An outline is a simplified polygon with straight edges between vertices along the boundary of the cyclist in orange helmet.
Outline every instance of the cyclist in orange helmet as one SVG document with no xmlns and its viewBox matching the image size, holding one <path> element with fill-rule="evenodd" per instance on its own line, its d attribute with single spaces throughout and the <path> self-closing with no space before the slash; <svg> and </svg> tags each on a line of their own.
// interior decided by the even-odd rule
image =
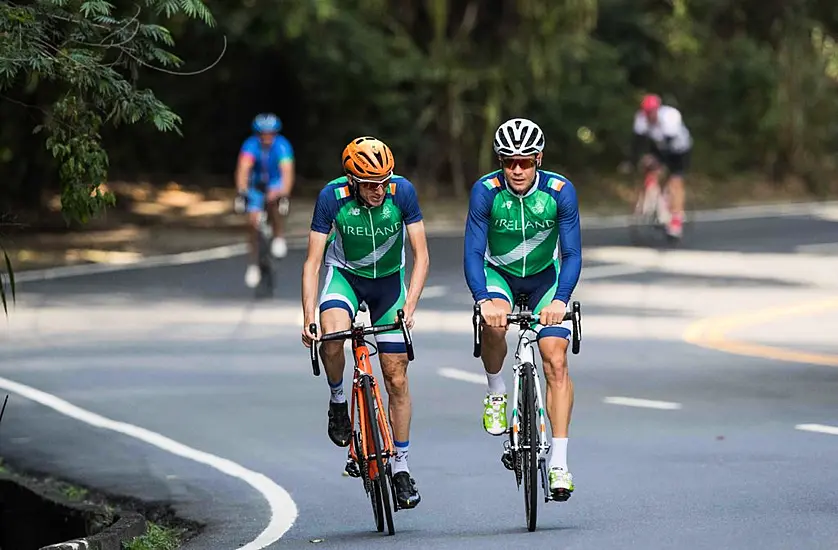
<svg viewBox="0 0 838 550">
<path fill-rule="evenodd" d="M 429 260 L 423 219 L 414 187 L 410 181 L 394 173 L 394 157 L 389 147 L 377 138 L 364 136 L 352 140 L 345 148 L 341 157 L 345 175 L 328 183 L 319 194 L 313 213 L 307 257 L 303 269 L 302 303 L 304 320 L 302 339 L 307 348 L 315 337 L 308 329 L 319 308 L 320 334 L 349 329 L 361 302 L 366 302 L 373 326 L 397 322 L 397 310 L 404 309 L 406 325 L 411 328 L 416 307 L 427 277 Z M 396 455 L 391 461 L 396 497 L 401 508 L 414 508 L 421 499 L 407 464 L 411 405 L 407 374 L 408 360 L 402 334 L 397 330 L 376 335 L 381 367 L 389 399 L 389 410 Z M 343 384 L 345 361 L 343 341 L 332 341 L 321 344 L 321 355 L 331 392 L 328 416 L 328 435 L 335 445 L 346 447 L 352 431 Z M 409 286 L 405 288 L 404 236 L 409 239 L 414 261 Z M 325 254 L 327 273 L 324 288 L 317 299 L 319 272 Z"/>
</svg>

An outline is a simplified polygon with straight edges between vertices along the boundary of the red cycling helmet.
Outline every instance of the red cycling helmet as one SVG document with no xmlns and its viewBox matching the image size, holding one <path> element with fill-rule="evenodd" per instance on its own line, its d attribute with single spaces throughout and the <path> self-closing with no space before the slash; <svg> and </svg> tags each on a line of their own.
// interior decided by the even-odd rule
<svg viewBox="0 0 838 550">
<path fill-rule="evenodd" d="M 641 108 L 645 113 L 649 113 L 658 109 L 661 105 L 661 99 L 658 95 L 652 94 L 648 94 L 643 97 L 641 104 Z"/>
</svg>

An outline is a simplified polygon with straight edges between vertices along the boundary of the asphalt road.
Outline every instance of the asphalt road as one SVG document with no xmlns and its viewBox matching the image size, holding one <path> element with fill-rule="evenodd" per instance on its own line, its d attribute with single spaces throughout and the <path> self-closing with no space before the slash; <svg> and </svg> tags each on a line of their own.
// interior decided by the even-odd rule
<svg viewBox="0 0 838 550">
<path fill-rule="evenodd" d="M 800 247 L 838 242 L 838 222 L 828 217 L 802 216 L 695 222 L 689 240 L 677 251 L 630 248 L 624 228 L 584 230 L 585 268 L 575 298 L 583 303 L 585 335 L 581 354 L 569 359 L 577 393 L 568 456 L 578 489 L 568 503 L 540 505 L 538 532 L 526 533 L 522 495 L 500 461 L 501 439 L 486 435 L 479 425 L 484 384 L 442 376 L 452 370 L 480 375 L 480 363 L 471 356 L 470 301 L 461 272 L 461 240 L 454 238 L 431 239 L 432 270 L 415 333 L 417 356 L 409 371 L 414 407 L 410 465 L 424 499 L 417 509 L 396 513 L 397 540 L 374 533 L 369 505 L 358 481 L 341 475 L 346 450 L 334 447 L 325 434 L 328 392 L 323 378 L 312 378 L 306 350 L 299 344 L 299 281 L 302 252 L 294 251 L 279 266 L 280 288 L 276 300 L 255 302 L 242 284 L 243 258 L 26 283 L 0 340 L 0 375 L 51 394 L 107 418 L 139 426 L 265 475 L 290 493 L 299 514 L 274 548 L 339 548 L 505 548 L 526 545 L 566 549 L 687 548 L 832 549 L 838 547 L 838 437 L 794 428 L 807 423 L 838 426 L 838 368 L 726 353 L 684 342 L 683 333 L 698 319 L 782 306 L 759 323 L 728 328 L 737 340 L 838 357 L 838 311 L 801 313 L 783 307 L 832 299 L 838 294 L 838 267 L 833 253 L 801 254 Z M 172 503 L 180 514 L 208 525 L 187 549 L 234 549 L 256 538 L 272 518 L 265 498 L 242 480 L 123 434 L 95 427 L 13 394 L 0 431 L 0 451 L 10 462 L 117 493 Z M 613 396 L 675 403 L 668 409 L 623 406 L 607 402 Z"/>
</svg>

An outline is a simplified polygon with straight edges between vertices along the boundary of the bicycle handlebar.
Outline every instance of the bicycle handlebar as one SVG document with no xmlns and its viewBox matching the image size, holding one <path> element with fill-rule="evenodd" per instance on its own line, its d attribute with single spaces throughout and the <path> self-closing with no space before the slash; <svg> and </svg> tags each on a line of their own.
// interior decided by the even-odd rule
<svg viewBox="0 0 838 550">
<path fill-rule="evenodd" d="M 397 329 L 401 329 L 407 350 L 408 361 L 413 361 L 415 357 L 411 335 L 404 322 L 404 311 L 400 308 L 397 312 L 399 321 L 393 324 L 356 328 L 324 334 L 317 340 L 312 341 L 310 349 L 310 354 L 314 376 L 319 376 L 320 372 L 319 361 L 316 348 L 318 342 L 342 340 L 356 336 L 362 338 L 368 335 L 372 335 Z M 317 325 L 312 322 L 309 326 L 309 330 L 313 335 L 317 335 Z"/>
<path fill-rule="evenodd" d="M 572 309 L 563 316 L 563 321 L 573 321 L 572 340 L 572 352 L 578 355 L 581 339 L 581 304 L 577 301 L 572 302 Z M 481 353 L 482 339 L 482 335 L 481 324 L 483 320 L 480 304 L 475 304 L 473 308 L 473 323 L 474 341 L 473 357 L 480 357 Z M 539 323 L 540 316 L 528 311 L 506 314 L 507 324 L 515 324 L 522 325 L 530 323 Z"/>
</svg>

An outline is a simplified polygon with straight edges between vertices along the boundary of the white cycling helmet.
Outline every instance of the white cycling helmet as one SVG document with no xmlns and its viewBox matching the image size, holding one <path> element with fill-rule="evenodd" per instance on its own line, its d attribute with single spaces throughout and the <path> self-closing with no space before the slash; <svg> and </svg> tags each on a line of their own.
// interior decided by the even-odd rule
<svg viewBox="0 0 838 550">
<path fill-rule="evenodd" d="M 543 150 L 545 145 L 545 137 L 539 126 L 533 121 L 522 118 L 513 118 L 501 124 L 495 132 L 493 143 L 494 152 L 500 156 L 513 156 L 518 155 L 527 156 L 537 154 Z"/>
</svg>

